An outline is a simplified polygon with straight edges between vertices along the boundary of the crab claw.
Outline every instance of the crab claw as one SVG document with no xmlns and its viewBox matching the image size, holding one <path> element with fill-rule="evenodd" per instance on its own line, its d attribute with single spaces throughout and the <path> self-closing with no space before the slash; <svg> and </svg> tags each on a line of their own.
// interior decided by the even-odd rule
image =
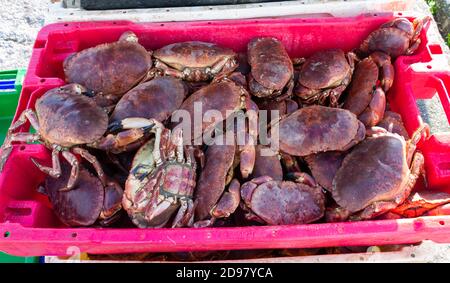
<svg viewBox="0 0 450 283">
<path fill-rule="evenodd" d="M 302 172 L 289 172 L 291 173 L 287 173 L 287 178 L 295 181 L 296 182 L 305 184 L 313 187 L 317 186 L 317 182 L 315 181 L 313 177 L 306 173 Z"/>
</svg>

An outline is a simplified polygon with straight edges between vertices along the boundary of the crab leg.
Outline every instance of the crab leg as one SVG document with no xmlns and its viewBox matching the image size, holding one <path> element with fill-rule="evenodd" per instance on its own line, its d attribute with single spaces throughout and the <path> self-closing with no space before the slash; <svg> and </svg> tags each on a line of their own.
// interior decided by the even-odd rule
<svg viewBox="0 0 450 283">
<path fill-rule="evenodd" d="M 172 76 L 180 79 L 184 79 L 186 75 L 185 74 L 185 73 L 178 70 L 173 69 L 168 66 L 160 61 L 159 60 L 155 60 L 155 68 L 161 69 L 163 71 L 164 75 Z"/>
<path fill-rule="evenodd" d="M 82 148 L 76 147 L 72 149 L 72 153 L 78 154 L 83 158 L 92 164 L 97 173 L 98 176 L 103 186 L 106 186 L 106 177 L 102 168 L 99 162 L 96 157 L 92 155 L 86 150 Z"/>
<path fill-rule="evenodd" d="M 34 111 L 30 109 L 26 109 L 28 110 L 23 111 L 20 116 L 16 122 L 12 124 L 8 131 L 9 132 L 11 132 L 15 130 L 24 124 L 25 124 L 27 120 L 28 120 L 33 128 L 37 131 L 39 130 L 39 125 L 37 117 Z"/>
<path fill-rule="evenodd" d="M 3 145 L 0 147 L 1 152 L 0 159 L 0 172 L 2 171 L 5 164 L 9 156 L 12 151 L 12 147 L 11 143 L 15 141 L 26 142 L 26 143 L 33 142 L 40 140 L 39 134 L 23 133 L 19 133 L 13 134 L 12 132 L 24 124 L 29 120 L 33 128 L 35 128 L 38 132 L 39 128 L 39 124 L 36 116 L 33 110 L 28 109 L 21 113 L 21 114 L 17 121 L 11 125 L 9 129 Z"/>
<path fill-rule="evenodd" d="M 47 167 L 40 164 L 33 158 L 30 158 L 31 160 L 38 169 L 54 178 L 59 178 L 61 174 L 61 169 L 59 157 L 59 152 L 60 152 L 59 148 L 55 147 L 54 147 L 52 151 L 52 167 Z"/>
<path fill-rule="evenodd" d="M 193 225 L 194 214 L 195 208 L 193 201 L 190 199 L 186 199 L 188 200 L 183 200 L 181 201 L 181 205 L 174 219 L 172 224 L 172 228 L 187 226 L 189 227 Z"/>
<path fill-rule="evenodd" d="M 62 192 L 69 191 L 75 186 L 78 180 L 79 170 L 79 163 L 75 155 L 68 151 L 63 151 L 62 154 L 63 156 L 66 160 L 72 166 L 71 171 L 69 179 L 66 187 L 58 190 Z"/>
</svg>

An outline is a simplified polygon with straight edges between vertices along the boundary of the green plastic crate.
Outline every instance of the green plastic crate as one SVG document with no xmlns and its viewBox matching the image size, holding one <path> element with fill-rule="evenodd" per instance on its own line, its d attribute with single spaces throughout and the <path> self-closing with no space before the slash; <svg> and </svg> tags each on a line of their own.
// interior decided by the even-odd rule
<svg viewBox="0 0 450 283">
<path fill-rule="evenodd" d="M 20 69 L 18 70 L 0 71 L 0 144 L 2 144 L 15 113 L 17 107 L 18 101 L 22 88 L 22 86 L 26 70 L 24 69 Z"/>
</svg>

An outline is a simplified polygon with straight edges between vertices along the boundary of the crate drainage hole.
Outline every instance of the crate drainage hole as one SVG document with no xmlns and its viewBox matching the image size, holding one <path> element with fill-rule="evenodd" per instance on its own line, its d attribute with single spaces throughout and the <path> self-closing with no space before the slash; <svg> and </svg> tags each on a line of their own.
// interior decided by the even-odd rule
<svg viewBox="0 0 450 283">
<path fill-rule="evenodd" d="M 77 237 L 77 233 L 72 233 L 71 236 L 72 238 L 76 238 Z"/>
<path fill-rule="evenodd" d="M 400 16 L 404 15 L 400 12 L 400 13 L 397 14 Z"/>
<path fill-rule="evenodd" d="M 444 224 L 445 226 L 445 222 L 443 221 L 439 221 L 439 224 L 443 226 Z"/>
<path fill-rule="evenodd" d="M 67 25 L 69 24 L 64 24 L 65 27 L 69 26 Z"/>
<path fill-rule="evenodd" d="M 428 68 L 426 69 L 432 69 L 432 66 L 430 65 L 425 66 Z"/>
<path fill-rule="evenodd" d="M 7 230 L 4 234 L 4 238 L 6 238 L 10 237 L 11 233 L 8 231 Z"/>
<path fill-rule="evenodd" d="M 23 145 L 19 147 L 19 150 L 23 151 L 24 150 L 27 148 Z"/>
<path fill-rule="evenodd" d="M 165 24 L 160 24 L 161 27 L 165 26 L 163 25 Z"/>
<path fill-rule="evenodd" d="M 40 82 L 43 83 L 47 80 L 44 79 L 41 79 Z"/>
</svg>

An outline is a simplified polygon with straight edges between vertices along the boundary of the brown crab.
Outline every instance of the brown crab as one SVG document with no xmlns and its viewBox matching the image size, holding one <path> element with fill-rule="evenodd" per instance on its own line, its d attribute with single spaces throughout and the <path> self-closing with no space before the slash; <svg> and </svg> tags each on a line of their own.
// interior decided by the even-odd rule
<svg viewBox="0 0 450 283">
<path fill-rule="evenodd" d="M 338 171 L 347 152 L 336 151 L 328 151 L 305 156 L 304 159 L 308 166 L 311 171 L 312 175 L 317 182 L 321 186 L 328 191 L 331 192 L 332 188 L 332 183 L 337 171 Z"/>
<path fill-rule="evenodd" d="M 428 128 L 425 123 L 413 135 L 411 140 L 407 141 L 401 136 L 387 132 L 384 128 L 373 127 L 369 136 L 352 150 L 344 159 L 333 181 L 332 195 L 337 204 L 343 209 L 352 213 L 351 220 L 359 220 L 370 219 L 389 211 L 405 201 L 413 188 L 420 174 L 424 174 L 424 157 L 420 152 L 416 152 L 416 146 L 423 136 L 428 134 Z"/>
<path fill-rule="evenodd" d="M 152 130 L 156 135 L 140 148 L 134 157 L 131 171 L 125 185 L 125 191 L 122 204 L 134 224 L 141 228 L 154 227 L 163 227 L 171 220 L 174 213 L 176 214 L 171 223 L 172 227 L 192 226 L 194 214 L 194 205 L 192 198 L 196 182 L 196 162 L 192 147 L 184 149 L 182 131 L 179 127 L 172 132 L 164 127 L 161 123 L 153 120 L 154 126 Z"/>
<path fill-rule="evenodd" d="M 382 120 L 386 106 L 386 100 L 385 93 L 391 88 L 394 78 L 394 67 L 392 66 L 390 56 L 381 52 L 374 52 L 368 57 L 364 59 L 357 64 L 349 90 L 348 95 L 345 100 L 343 108 L 351 111 L 368 127 L 374 126 Z M 376 86 L 379 79 L 380 81 L 380 86 Z"/>
<path fill-rule="evenodd" d="M 279 117 L 285 116 L 292 113 L 298 109 L 298 103 L 291 99 L 288 98 L 283 100 L 277 101 L 270 99 L 253 99 L 257 105 L 259 110 L 265 110 L 265 117 L 262 111 L 259 112 L 259 119 L 262 123 L 262 120 L 266 119 L 268 125 L 272 121 Z M 278 113 L 271 112 L 273 111 L 278 111 Z M 277 115 L 277 117 L 274 116 Z"/>
<path fill-rule="evenodd" d="M 142 81 L 146 79 L 152 67 L 151 53 L 138 43 L 138 38 L 133 32 L 127 31 L 121 35 L 117 42 L 103 44 L 83 50 L 66 58 L 63 65 L 66 81 L 69 83 L 77 83 L 82 85 L 95 94 L 94 100 L 101 106 L 111 106 L 121 98 L 121 96 Z"/>
<path fill-rule="evenodd" d="M 234 71 L 238 66 L 236 53 L 232 50 L 227 48 L 221 47 L 216 44 L 198 41 L 189 41 L 185 42 L 176 43 L 165 46 L 157 50 L 153 54 L 155 61 L 155 68 L 164 75 L 174 76 L 183 80 L 196 82 L 201 81 L 207 81 L 216 77 L 221 77 Z"/>
<path fill-rule="evenodd" d="M 401 55 L 410 55 L 414 53 L 419 46 L 421 41 L 419 37 L 424 25 L 430 21 L 430 17 L 426 17 L 422 19 L 417 18 L 411 23 L 407 18 L 397 18 L 382 25 L 368 36 L 359 47 L 359 52 L 366 55 L 376 51 L 380 51 L 385 53 L 395 59 L 397 57 Z"/>
<path fill-rule="evenodd" d="M 272 140 L 278 138 L 281 152 L 296 156 L 305 156 L 319 152 L 330 151 L 345 151 L 364 139 L 365 135 L 365 127 L 357 118 L 354 114 L 347 110 L 316 105 L 299 109 L 273 125 L 278 127 L 280 135 L 271 137 Z"/>
<path fill-rule="evenodd" d="M 123 189 L 115 182 L 110 181 L 104 186 L 101 182 L 98 177 L 91 174 L 88 170 L 81 166 L 79 172 L 79 180 L 71 191 L 64 192 L 60 191 L 66 186 L 71 174 L 71 166 L 67 163 L 63 162 L 61 168 L 61 178 L 55 178 L 47 176 L 44 186 L 39 188 L 39 192 L 48 196 L 53 208 L 53 210 L 60 221 L 67 226 L 90 226 L 97 222 L 103 226 L 108 226 L 118 219 L 122 208 L 121 203 L 123 193 Z"/>
<path fill-rule="evenodd" d="M 246 110 L 249 124 L 248 127 L 249 133 L 253 140 L 256 141 L 256 135 L 255 131 L 256 126 L 250 126 L 250 123 L 256 123 L 258 107 L 251 99 L 244 87 L 227 78 L 223 78 L 220 82 L 214 82 L 207 86 L 199 90 L 187 98 L 180 107 L 180 113 L 183 118 L 183 111 L 187 111 L 188 115 L 187 119 L 194 119 L 200 113 L 202 120 L 200 126 L 196 124 L 192 123 L 190 129 L 185 129 L 185 132 L 191 133 L 191 140 L 197 141 L 202 138 L 204 134 L 210 135 L 218 123 L 224 122 L 228 119 L 233 117 L 241 110 Z M 215 114 L 220 114 L 220 117 L 214 116 L 207 120 L 204 116 L 207 112 Z M 200 107 L 199 113 L 195 111 L 196 107 Z M 177 111 L 173 114 L 177 115 Z"/>
<path fill-rule="evenodd" d="M 255 96 L 265 98 L 272 98 L 278 101 L 291 96 L 294 85 L 293 79 L 294 75 L 293 64 L 287 52 L 281 42 L 275 38 L 269 37 L 264 37 L 260 38 L 255 38 L 248 43 L 247 51 L 248 61 L 251 68 L 251 72 L 248 77 L 250 93 Z"/>
<path fill-rule="evenodd" d="M 242 208 L 247 211 L 246 218 L 252 220 L 265 224 L 276 225 L 304 224 L 313 222 L 319 219 L 324 215 L 325 207 L 325 198 L 321 189 L 310 176 L 304 173 L 295 173 L 295 182 L 291 181 L 276 181 L 267 176 L 261 176 L 243 184 L 241 188 L 241 196 L 243 200 Z"/>
<path fill-rule="evenodd" d="M 347 87 L 351 81 L 354 68 L 354 64 L 357 59 L 355 54 L 351 52 L 345 54 L 341 49 L 327 49 L 329 50 L 318 51 L 306 59 L 296 59 L 297 63 L 301 64 L 297 82 L 294 93 L 303 104 L 313 104 L 328 105 L 332 107 L 336 107 L 341 94 Z"/>
<path fill-rule="evenodd" d="M 280 160 L 280 156 L 274 152 L 264 152 L 261 150 L 271 151 L 269 147 L 261 145 L 257 145 L 255 148 L 255 163 L 251 177 L 252 179 L 263 176 L 267 176 L 271 177 L 274 181 L 283 181 L 283 171 L 282 166 Z"/>
<path fill-rule="evenodd" d="M 150 81 L 140 84 L 128 92 L 120 99 L 110 117 L 110 121 L 113 122 L 120 121 L 126 118 L 135 117 L 140 117 L 149 119 L 153 118 L 161 122 L 166 121 L 174 111 L 180 107 L 187 94 L 187 87 L 181 80 L 171 77 L 158 77 Z"/>
<path fill-rule="evenodd" d="M 221 135 L 214 138 L 215 143 L 208 147 L 205 153 L 205 165 L 202 170 L 195 192 L 196 208 L 196 221 L 195 226 L 200 227 L 212 226 L 218 218 L 224 218 L 228 217 L 235 211 L 239 204 L 240 200 L 239 192 L 240 184 L 238 180 L 234 177 L 234 168 L 240 163 L 241 171 L 248 172 L 248 168 L 253 168 L 255 161 L 255 152 L 246 146 L 240 146 L 235 143 L 224 143 L 224 136 Z"/>
<path fill-rule="evenodd" d="M 71 176 L 68 181 L 66 190 L 69 190 L 74 187 L 78 178 L 79 162 L 74 154 L 77 154 L 93 164 L 103 185 L 106 184 L 104 173 L 97 159 L 86 150 L 80 147 L 84 145 L 105 150 L 120 151 L 123 147 L 144 137 L 149 128 L 147 124 L 141 128 L 139 121 L 132 118 L 121 121 L 121 127 L 129 129 L 116 135 L 110 134 L 104 136 L 108 128 L 108 115 L 90 98 L 82 94 L 87 90 L 79 84 L 71 84 L 52 89 L 48 91 L 36 101 L 35 111 L 28 109 L 21 113 L 17 121 L 11 125 L 1 151 L 0 172 L 13 147 L 11 142 L 41 142 L 52 151 L 52 167 L 47 167 L 38 163 L 35 159 L 31 158 L 32 162 L 43 172 L 55 178 L 61 176 L 61 168 L 59 158 L 59 152 L 72 166 Z M 16 129 L 25 124 L 27 119 L 38 133 L 13 133 Z"/>
</svg>

